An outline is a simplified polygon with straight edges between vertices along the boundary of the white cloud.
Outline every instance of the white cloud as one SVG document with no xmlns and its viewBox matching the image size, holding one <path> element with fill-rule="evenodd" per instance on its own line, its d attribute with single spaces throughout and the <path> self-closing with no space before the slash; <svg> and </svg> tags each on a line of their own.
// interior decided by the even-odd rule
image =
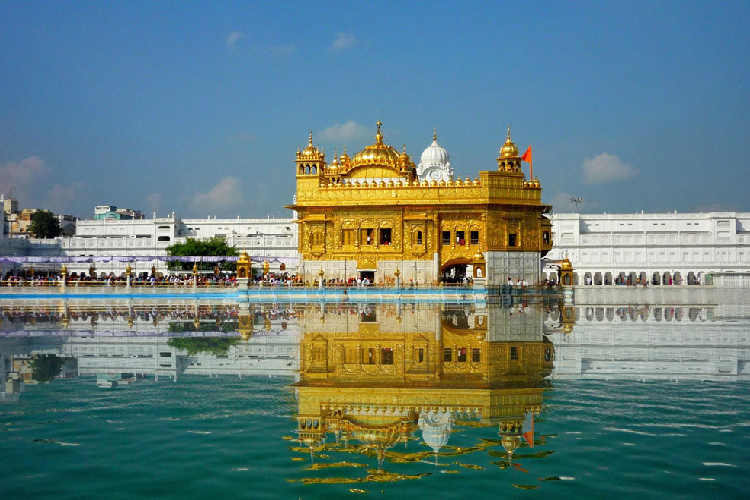
<svg viewBox="0 0 750 500">
<path fill-rule="evenodd" d="M 335 51 L 344 50 L 352 48 L 356 43 L 356 39 L 354 35 L 350 33 L 346 32 L 337 32 L 334 40 L 330 47 L 330 50 Z"/>
<path fill-rule="evenodd" d="M 582 166 L 584 181 L 587 184 L 600 184 L 614 182 L 624 180 L 637 175 L 638 171 L 634 166 L 625 162 L 617 156 L 611 154 L 603 153 L 593 158 L 589 158 L 585 159 Z"/>
<path fill-rule="evenodd" d="M 321 131 L 316 137 L 324 141 L 332 142 L 349 141 L 354 141 L 363 139 L 370 135 L 371 131 L 363 125 L 359 124 L 352 120 L 350 120 L 342 124 L 335 124 L 328 127 Z"/>
<path fill-rule="evenodd" d="M 199 209 L 225 209 L 237 205 L 242 201 L 241 182 L 237 177 L 231 176 L 226 176 L 219 181 L 209 192 L 200 192 L 196 191 L 191 202 L 192 207 Z"/>
<path fill-rule="evenodd" d="M 570 200 L 574 196 L 567 192 L 555 192 L 551 199 L 543 201 L 546 203 L 552 205 L 555 212 L 566 212 L 573 211 L 574 206 Z"/>
<path fill-rule="evenodd" d="M 35 156 L 32 156 L 17 162 L 0 162 L 0 193 L 8 194 L 10 188 L 14 188 L 18 198 L 28 188 L 32 187 L 39 176 L 46 174 L 50 170 L 42 159 Z"/>
<path fill-rule="evenodd" d="M 45 208 L 48 207 L 57 213 L 64 213 L 69 210 L 70 205 L 77 200 L 81 198 L 83 191 L 88 187 L 84 183 L 75 181 L 67 184 L 54 184 L 47 194 L 45 202 Z"/>
<path fill-rule="evenodd" d="M 241 39 L 245 37 L 245 34 L 241 32 L 237 31 L 232 31 L 227 35 L 226 39 L 226 43 L 227 47 L 232 47 Z"/>
<path fill-rule="evenodd" d="M 162 207 L 163 199 L 163 193 L 149 193 L 145 197 L 149 211 L 156 213 L 160 212 Z"/>
</svg>

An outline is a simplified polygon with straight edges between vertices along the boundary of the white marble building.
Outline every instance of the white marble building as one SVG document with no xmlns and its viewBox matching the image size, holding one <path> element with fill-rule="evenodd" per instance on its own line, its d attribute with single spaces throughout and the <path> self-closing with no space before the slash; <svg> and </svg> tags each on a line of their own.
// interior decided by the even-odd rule
<svg viewBox="0 0 750 500">
<path fill-rule="evenodd" d="M 726 212 L 696 213 L 680 213 L 595 214 L 559 213 L 552 215 L 553 248 L 546 258 L 551 261 L 563 259 L 567 255 L 575 269 L 574 284 L 614 284 L 618 277 L 626 284 L 629 277 L 632 283 L 648 280 L 649 284 L 709 284 L 716 275 L 730 281 L 733 273 L 738 277 L 750 273 L 750 213 Z M 549 278 L 554 272 L 555 266 L 549 265 L 542 270 Z"/>
<path fill-rule="evenodd" d="M 240 219 L 221 219 L 209 217 L 205 219 L 181 219 L 173 214 L 167 217 L 135 220 L 78 220 L 75 236 L 60 239 L 61 255 L 68 256 L 165 256 L 167 247 L 175 243 L 185 242 L 189 238 L 204 240 L 216 237 L 224 238 L 229 246 L 234 246 L 239 250 L 247 250 L 251 257 L 268 258 L 272 269 L 277 271 L 282 261 L 290 272 L 294 272 L 298 263 L 297 241 L 297 228 L 293 218 Z M 106 263 L 98 271 L 120 273 L 124 271 L 125 263 Z M 158 272 L 166 270 L 164 262 L 154 261 L 137 264 L 145 270 L 156 264 Z M 70 272 L 87 272 L 89 264 L 72 264 L 68 266 Z"/>
</svg>

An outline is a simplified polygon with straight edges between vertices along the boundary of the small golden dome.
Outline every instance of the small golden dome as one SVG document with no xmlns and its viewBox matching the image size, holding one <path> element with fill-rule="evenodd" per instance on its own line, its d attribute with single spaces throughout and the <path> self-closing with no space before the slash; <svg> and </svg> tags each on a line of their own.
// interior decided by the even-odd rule
<svg viewBox="0 0 750 500">
<path fill-rule="evenodd" d="M 477 251 L 473 256 L 473 261 L 476 262 L 484 262 L 484 257 L 482 252 L 481 251 Z"/>
<path fill-rule="evenodd" d="M 508 129 L 507 134 L 506 141 L 500 150 L 500 158 L 514 158 L 519 156 L 519 151 L 516 145 L 512 142 L 510 132 L 510 125 L 508 125 Z"/>
<path fill-rule="evenodd" d="M 566 257 L 564 258 L 561 264 L 561 270 L 573 270 L 573 266 L 570 260 Z"/>
<path fill-rule="evenodd" d="M 328 169 L 333 169 L 331 170 L 338 169 L 341 165 L 338 159 L 337 150 L 335 150 L 334 155 L 332 162 L 328 165 Z"/>
<path fill-rule="evenodd" d="M 322 160 L 325 155 L 318 148 L 313 145 L 312 132 L 310 130 L 309 136 L 308 145 L 305 149 L 300 152 L 298 148 L 297 157 L 299 158 L 317 160 Z"/>
<path fill-rule="evenodd" d="M 237 263 L 246 264 L 250 262 L 250 257 L 246 251 L 247 250 L 243 250 L 243 251 L 239 257 Z"/>
</svg>

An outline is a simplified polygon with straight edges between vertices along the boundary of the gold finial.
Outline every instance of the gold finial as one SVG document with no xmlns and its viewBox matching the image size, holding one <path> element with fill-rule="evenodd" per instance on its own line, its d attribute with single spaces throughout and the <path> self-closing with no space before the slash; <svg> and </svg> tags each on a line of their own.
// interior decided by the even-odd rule
<svg viewBox="0 0 750 500">
<path fill-rule="evenodd" d="M 435 141 L 437 140 L 436 131 L 436 127 L 434 127 L 433 130 L 433 140 Z"/>
<path fill-rule="evenodd" d="M 377 120 L 376 125 L 377 125 L 376 142 L 378 145 L 382 145 L 382 139 L 383 137 L 381 131 L 382 122 Z"/>
<path fill-rule="evenodd" d="M 510 142 L 511 140 L 511 128 L 510 123 L 507 128 L 507 133 L 506 142 Z"/>
<path fill-rule="evenodd" d="M 403 144 L 403 154 L 406 154 L 406 146 L 407 145 Z"/>
<path fill-rule="evenodd" d="M 312 147 L 313 145 L 312 134 L 312 130 L 310 130 L 309 135 L 309 146 Z"/>
<path fill-rule="evenodd" d="M 298 154 L 301 153 L 301 148 L 299 144 L 298 147 L 297 152 Z"/>
<path fill-rule="evenodd" d="M 343 154 L 346 155 L 346 145 L 344 145 L 343 150 Z"/>
</svg>

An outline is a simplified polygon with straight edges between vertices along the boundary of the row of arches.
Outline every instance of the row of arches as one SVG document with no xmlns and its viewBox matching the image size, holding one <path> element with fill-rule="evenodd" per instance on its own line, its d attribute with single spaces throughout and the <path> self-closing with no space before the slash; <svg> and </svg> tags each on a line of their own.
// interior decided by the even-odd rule
<svg viewBox="0 0 750 500">
<path fill-rule="evenodd" d="M 300 164 L 299 167 L 298 174 L 301 175 L 317 175 L 317 169 L 318 169 L 317 165 L 313 164 L 312 165 L 308 164 Z"/>
<path fill-rule="evenodd" d="M 575 309 L 575 321 L 601 322 L 628 321 L 634 322 L 639 320 L 645 322 L 651 318 L 657 322 L 677 322 L 688 321 L 693 322 L 698 321 L 700 322 L 713 319 L 714 313 L 713 308 L 701 307 L 645 307 L 580 307 Z M 554 309 L 543 319 L 555 322 L 562 321 L 560 311 Z"/>
<path fill-rule="evenodd" d="M 707 285 L 711 284 L 711 276 L 703 271 L 696 272 L 692 271 L 685 274 L 679 271 L 673 272 L 668 271 L 662 272 L 655 272 L 649 273 L 644 271 L 638 272 L 633 271 L 629 272 L 586 272 L 582 274 L 575 272 L 573 274 L 573 285 L 687 285 Z M 542 278 L 553 282 L 559 280 L 556 272 L 544 273 Z"/>
</svg>

